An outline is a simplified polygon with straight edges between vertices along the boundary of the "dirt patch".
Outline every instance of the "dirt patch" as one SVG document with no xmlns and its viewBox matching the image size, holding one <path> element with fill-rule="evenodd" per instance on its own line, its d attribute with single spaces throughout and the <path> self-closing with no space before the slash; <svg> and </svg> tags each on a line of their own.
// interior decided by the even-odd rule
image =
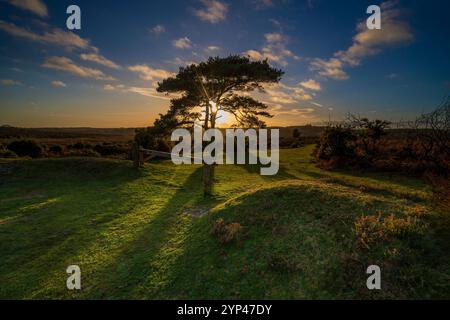
<svg viewBox="0 0 450 320">
<path fill-rule="evenodd" d="M 209 209 L 205 207 L 193 207 L 185 210 L 185 213 L 192 216 L 196 217 L 200 217 L 206 215 L 208 212 L 209 214 Z"/>
</svg>

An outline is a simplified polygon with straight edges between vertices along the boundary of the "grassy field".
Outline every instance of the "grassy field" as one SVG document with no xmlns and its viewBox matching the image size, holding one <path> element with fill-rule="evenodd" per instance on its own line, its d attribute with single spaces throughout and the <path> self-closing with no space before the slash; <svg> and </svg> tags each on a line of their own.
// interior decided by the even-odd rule
<svg viewBox="0 0 450 320">
<path fill-rule="evenodd" d="M 391 298 L 450 298 L 449 213 L 432 205 L 432 190 L 418 179 L 386 174 L 353 172 L 332 172 L 319 169 L 312 164 L 310 156 L 312 146 L 281 151 L 281 167 L 278 176 L 262 177 L 257 166 L 221 166 L 217 167 L 215 197 L 203 198 L 201 184 L 201 168 L 197 166 L 175 166 L 169 161 L 152 162 L 141 169 L 134 169 L 129 161 L 78 158 L 30 160 L 2 160 L 0 167 L 0 298 L 103 299 L 195 299 L 236 298 L 240 299 Z M 220 217 L 227 223 L 239 223 L 242 229 L 236 241 L 222 245 L 210 230 Z M 366 287 L 366 268 L 373 263 L 382 268 L 382 291 L 369 291 Z M 75 264 L 80 265 L 82 274 L 82 290 L 74 292 L 66 289 L 66 267 Z"/>
</svg>

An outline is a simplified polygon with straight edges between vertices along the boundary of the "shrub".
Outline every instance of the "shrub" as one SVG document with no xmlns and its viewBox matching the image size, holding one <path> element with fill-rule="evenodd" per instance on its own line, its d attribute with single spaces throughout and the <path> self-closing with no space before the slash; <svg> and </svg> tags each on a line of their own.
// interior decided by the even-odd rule
<svg viewBox="0 0 450 320">
<path fill-rule="evenodd" d="M 370 120 L 351 115 L 347 119 L 342 125 L 329 126 L 322 134 L 313 155 L 315 156 L 316 162 L 319 166 L 331 169 L 335 167 L 347 167 L 370 168 L 386 171 L 398 171 L 413 174 L 424 174 L 429 173 L 448 178 L 450 174 L 450 96 L 435 111 L 421 116 L 406 129 L 387 131 L 391 123 L 381 120 Z"/>
<path fill-rule="evenodd" d="M 129 150 L 128 146 L 112 144 L 108 144 L 104 143 L 105 144 L 97 144 L 92 150 L 103 156 L 108 156 L 119 155 L 128 154 Z"/>
<path fill-rule="evenodd" d="M 400 237 L 410 233 L 420 232 L 420 225 L 418 221 L 418 216 L 415 210 L 413 215 L 402 218 L 395 217 L 393 214 L 383 218 L 381 214 L 369 216 L 362 216 L 357 219 L 354 224 L 358 245 L 363 248 L 369 249 L 371 246 L 380 242 L 386 241 L 393 237 Z M 423 212 L 419 213 L 423 215 Z"/>
<path fill-rule="evenodd" d="M 4 148 L 0 148 L 0 158 L 16 158 L 18 157 L 17 154 L 10 150 Z"/>
<path fill-rule="evenodd" d="M 360 160 L 360 162 L 364 162 L 364 164 L 370 164 L 379 152 L 380 142 L 382 137 L 386 135 L 386 130 L 390 125 L 389 121 L 379 120 L 370 120 L 366 118 L 361 118 L 350 114 L 347 120 L 348 124 L 352 129 L 356 137 L 357 143 L 356 141 L 357 150 Z"/>
<path fill-rule="evenodd" d="M 74 149 L 80 150 L 85 148 L 85 146 L 82 142 L 78 142 L 74 144 L 71 147 Z"/>
<path fill-rule="evenodd" d="M 56 154 L 60 154 L 64 151 L 63 150 L 62 146 L 58 145 L 52 145 L 51 147 L 50 145 L 49 152 Z"/>
<path fill-rule="evenodd" d="M 325 129 L 322 133 L 320 137 L 319 143 L 314 152 L 314 154 L 317 160 L 332 160 L 337 161 L 353 158 L 355 154 L 355 150 L 352 144 L 356 139 L 356 137 L 350 128 L 344 126 L 338 125 L 336 126 L 330 126 Z"/>
<path fill-rule="evenodd" d="M 8 149 L 12 151 L 17 154 L 17 155 L 22 157 L 27 156 L 34 158 L 37 158 L 41 156 L 43 151 L 41 146 L 36 142 L 31 140 L 18 140 L 12 142 L 8 145 Z"/>
<path fill-rule="evenodd" d="M 139 129 L 136 131 L 135 140 L 139 145 L 147 149 L 155 150 L 160 151 L 166 152 L 170 152 L 171 148 L 170 143 L 168 137 L 163 134 L 159 132 L 153 127 L 143 129 Z"/>
<path fill-rule="evenodd" d="M 238 223 L 234 223 L 226 224 L 223 219 L 218 219 L 214 224 L 212 228 L 211 233 L 217 237 L 220 243 L 224 244 L 232 242 L 238 240 L 240 235 L 241 229 L 241 225 Z"/>
</svg>

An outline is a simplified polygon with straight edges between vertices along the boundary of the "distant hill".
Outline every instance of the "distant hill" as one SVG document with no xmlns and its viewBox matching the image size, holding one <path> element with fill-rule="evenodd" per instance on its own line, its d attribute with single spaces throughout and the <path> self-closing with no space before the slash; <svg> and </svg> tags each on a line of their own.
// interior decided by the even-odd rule
<svg viewBox="0 0 450 320">
<path fill-rule="evenodd" d="M 0 139 L 13 139 L 17 138 L 42 139 L 52 139 L 59 140 L 74 139 L 90 141 L 108 140 L 119 141 L 127 141 L 134 138 L 136 128 L 21 128 L 4 125 L 0 127 Z"/>
</svg>

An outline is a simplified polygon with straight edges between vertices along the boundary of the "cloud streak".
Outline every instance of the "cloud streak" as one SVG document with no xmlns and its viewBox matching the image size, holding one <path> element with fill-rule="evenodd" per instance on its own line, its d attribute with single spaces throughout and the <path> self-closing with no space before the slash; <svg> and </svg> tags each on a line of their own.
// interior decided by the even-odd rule
<svg viewBox="0 0 450 320">
<path fill-rule="evenodd" d="M 155 98 L 165 100 L 170 100 L 170 98 L 156 91 L 155 87 L 142 87 L 126 86 L 121 84 L 119 85 L 115 85 L 107 84 L 102 88 L 106 91 L 113 92 L 113 91 L 125 93 L 132 93 L 140 95 L 147 97 Z"/>
<path fill-rule="evenodd" d="M 46 59 L 42 66 L 43 67 L 47 68 L 61 71 L 85 78 L 91 78 L 99 80 L 108 81 L 116 80 L 113 77 L 105 75 L 101 70 L 95 69 L 77 65 L 71 59 L 64 57 L 58 57 L 54 56 Z"/>
<path fill-rule="evenodd" d="M 8 0 L 8 2 L 12 5 L 17 7 L 21 9 L 29 11 L 41 17 L 47 17 L 48 15 L 48 11 L 47 7 L 42 1 L 38 0 Z"/>
<path fill-rule="evenodd" d="M 315 91 L 321 91 L 321 84 L 316 81 L 312 79 L 308 79 L 310 80 L 304 81 L 298 84 L 306 89 L 307 89 Z"/>
<path fill-rule="evenodd" d="M 65 88 L 68 86 L 63 82 L 58 80 L 56 81 L 52 81 L 52 83 L 51 83 L 53 87 L 60 88 Z"/>
<path fill-rule="evenodd" d="M 12 23 L 10 23 L 0 20 L 0 30 L 2 30 L 13 36 L 23 38 L 31 41 L 59 46 L 70 49 L 78 49 L 98 51 L 98 49 L 92 46 L 88 40 L 82 38 L 75 34 L 71 32 L 63 31 L 62 29 L 56 28 L 46 31 L 42 34 L 40 34 L 18 26 Z"/>
<path fill-rule="evenodd" d="M 96 53 L 92 53 L 88 54 L 81 54 L 80 57 L 82 60 L 87 61 L 93 62 L 110 68 L 115 69 L 121 69 L 121 67 L 112 61 Z"/>
<path fill-rule="evenodd" d="M 6 86 L 10 86 L 21 85 L 21 82 L 15 80 L 7 79 L 0 79 L 0 84 Z"/>
<path fill-rule="evenodd" d="M 167 78 L 174 75 L 173 74 L 173 73 L 163 69 L 159 69 L 153 68 L 150 66 L 143 64 L 139 65 L 136 65 L 128 67 L 129 70 L 138 73 L 141 79 L 146 80 L 159 80 Z"/>
</svg>

